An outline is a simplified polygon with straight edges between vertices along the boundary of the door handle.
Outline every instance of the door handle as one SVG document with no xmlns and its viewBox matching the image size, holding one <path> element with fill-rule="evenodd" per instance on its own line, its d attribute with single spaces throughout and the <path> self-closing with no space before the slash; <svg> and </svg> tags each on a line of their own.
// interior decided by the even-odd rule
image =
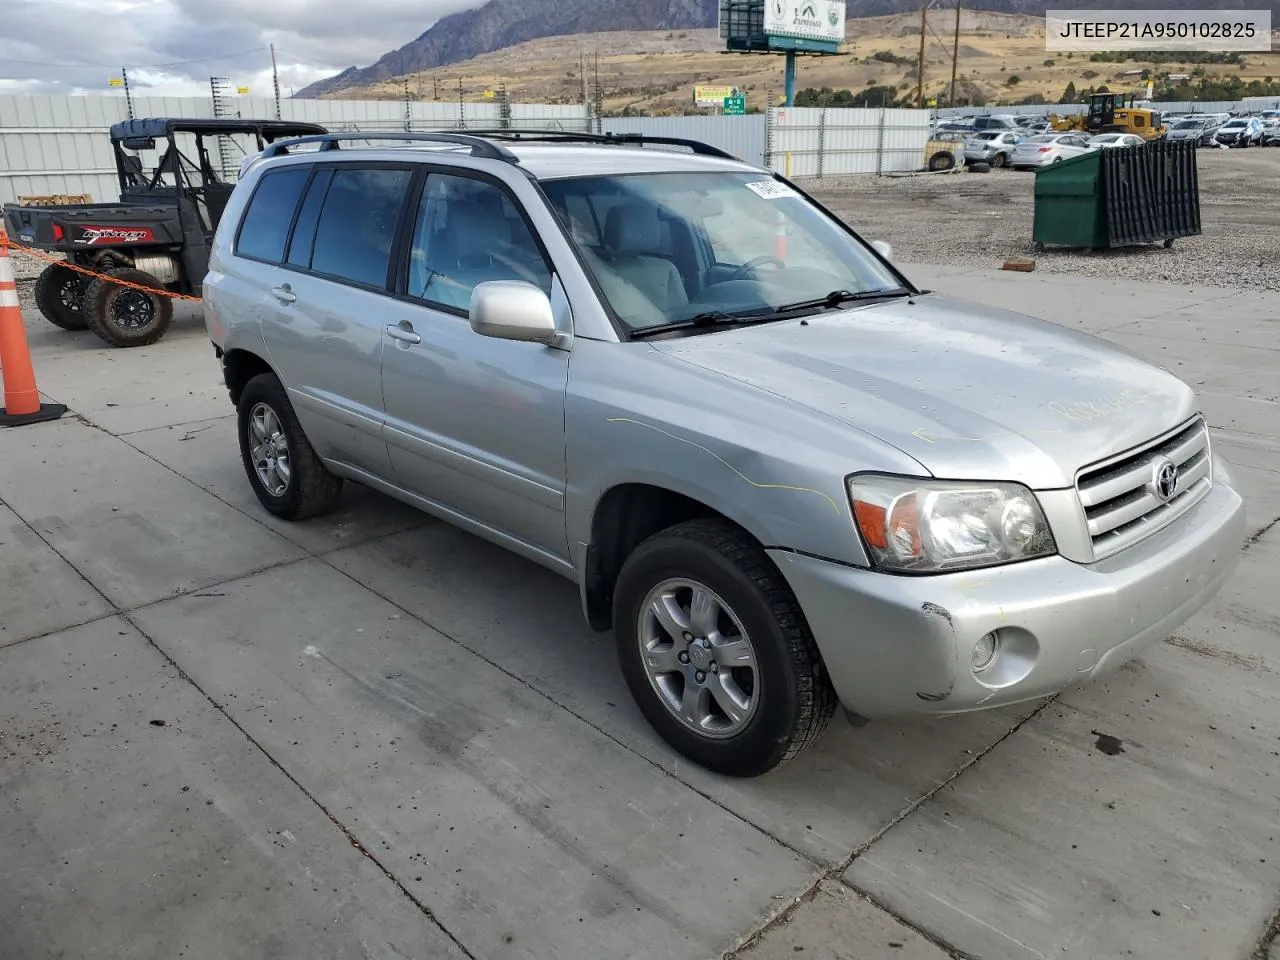
<svg viewBox="0 0 1280 960">
<path fill-rule="evenodd" d="M 385 328 L 385 332 L 387 336 L 408 345 L 421 343 L 421 336 L 414 332 L 411 324 L 407 321 L 402 321 L 399 325 L 388 324 Z"/>
<path fill-rule="evenodd" d="M 283 303 L 291 303 L 296 301 L 296 295 L 292 293 L 290 285 L 286 283 L 279 286 L 272 288 L 271 292 L 277 299 Z"/>
</svg>

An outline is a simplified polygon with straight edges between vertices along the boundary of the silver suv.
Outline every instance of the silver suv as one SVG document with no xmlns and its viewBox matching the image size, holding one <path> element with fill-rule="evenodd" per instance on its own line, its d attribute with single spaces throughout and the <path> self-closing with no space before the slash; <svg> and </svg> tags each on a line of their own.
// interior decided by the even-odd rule
<svg viewBox="0 0 1280 960">
<path fill-rule="evenodd" d="M 576 581 L 589 623 L 614 632 L 622 671 L 639 707 L 658 733 L 681 753 L 723 774 L 759 775 L 818 737 L 839 703 L 853 719 L 962 712 L 1042 697 L 1118 664 L 1186 620 L 1228 577 L 1243 541 L 1243 506 L 1187 385 L 1116 347 L 1051 323 L 949 300 L 914 286 L 889 259 L 789 182 L 700 143 L 505 133 L 401 135 L 410 145 L 337 148 L 353 134 L 276 143 L 248 167 L 223 216 L 204 289 L 205 319 L 238 413 L 242 462 L 257 497 L 270 513 L 297 521 L 329 511 L 349 479 L 443 517 Z"/>
</svg>

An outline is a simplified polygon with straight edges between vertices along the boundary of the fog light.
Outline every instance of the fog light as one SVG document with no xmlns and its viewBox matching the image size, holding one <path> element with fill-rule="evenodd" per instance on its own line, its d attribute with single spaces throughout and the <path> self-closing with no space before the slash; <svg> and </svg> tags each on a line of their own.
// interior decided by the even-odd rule
<svg viewBox="0 0 1280 960">
<path fill-rule="evenodd" d="M 977 642 L 972 650 L 972 668 L 975 673 L 979 673 L 989 667 L 994 660 L 999 646 L 999 637 L 997 632 L 993 631 L 983 635 Z"/>
</svg>

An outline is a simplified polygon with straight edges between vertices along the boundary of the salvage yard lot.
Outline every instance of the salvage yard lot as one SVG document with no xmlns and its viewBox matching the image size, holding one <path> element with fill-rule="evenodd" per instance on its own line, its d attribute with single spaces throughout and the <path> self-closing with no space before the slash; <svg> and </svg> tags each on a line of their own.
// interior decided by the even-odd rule
<svg viewBox="0 0 1280 960">
<path fill-rule="evenodd" d="M 924 286 L 1096 332 L 1168 367 L 1200 389 L 1216 445 L 1233 462 L 1248 503 L 1250 537 L 1235 575 L 1217 599 L 1169 639 L 1115 674 L 1046 702 L 944 720 L 848 726 L 841 720 L 795 762 L 753 782 L 717 778 L 677 758 L 644 725 L 617 672 L 611 638 L 588 631 L 569 582 L 376 494 L 350 486 L 336 515 L 295 526 L 269 519 L 253 498 L 239 462 L 232 412 L 198 314 L 186 307 L 163 342 L 138 350 L 105 350 L 91 333 L 65 334 L 26 311 L 41 391 L 71 407 L 74 416 L 0 436 L 0 960 L 69 957 L 705 958 L 722 956 L 928 960 L 969 955 L 987 958 L 1265 958 L 1280 914 L 1280 733 L 1275 720 L 1280 691 L 1280 294 L 1234 288 L 1227 274 L 1210 284 L 1152 280 L 1157 254 L 1105 258 L 1107 278 L 979 271 L 1006 251 L 994 248 L 907 269 Z M 885 197 L 824 186 L 818 194 L 916 259 L 912 207 L 891 218 Z M 1016 182 L 1001 172 L 930 179 L 900 192 Z M 941 217 L 939 242 L 960 233 L 960 215 Z"/>
</svg>

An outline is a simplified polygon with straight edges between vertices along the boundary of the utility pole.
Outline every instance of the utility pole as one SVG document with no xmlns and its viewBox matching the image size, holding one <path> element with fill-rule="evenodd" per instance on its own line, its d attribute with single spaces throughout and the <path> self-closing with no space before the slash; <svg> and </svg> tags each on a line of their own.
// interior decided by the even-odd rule
<svg viewBox="0 0 1280 960">
<path fill-rule="evenodd" d="M 604 98 L 599 76 L 599 52 L 597 48 L 594 52 L 594 93 L 595 133 L 600 135 L 603 131 L 603 120 Z"/>
<path fill-rule="evenodd" d="M 274 44 L 270 44 L 270 50 L 272 66 L 275 109 L 275 119 L 281 119 L 281 94 L 276 57 L 274 48 Z"/>
<path fill-rule="evenodd" d="M 433 86 L 433 101 L 439 101 L 439 80 L 438 76 L 433 76 L 432 80 Z"/>
<path fill-rule="evenodd" d="M 126 101 L 128 119 L 134 119 L 134 110 L 128 76 L 126 67 L 122 67 L 122 78 Z"/>
<path fill-rule="evenodd" d="M 921 16 L 919 52 L 918 58 L 917 93 L 917 107 L 923 109 L 925 104 L 923 90 L 925 66 L 925 55 L 928 0 L 921 0 L 920 12 Z"/>
<path fill-rule="evenodd" d="M 961 14 L 961 2 L 957 0 L 956 7 L 955 26 L 953 44 L 953 59 L 949 101 L 949 105 L 954 107 L 956 103 L 956 90 L 958 63 L 958 47 L 960 34 Z"/>
<path fill-rule="evenodd" d="M 590 103 L 589 86 L 586 68 L 586 63 L 585 50 L 580 48 L 580 75 L 582 91 L 582 101 L 585 109 Z"/>
<path fill-rule="evenodd" d="M 403 80 L 404 120 L 404 128 L 405 132 L 412 132 L 412 117 L 408 78 L 406 76 Z"/>
<path fill-rule="evenodd" d="M 458 122 L 459 128 L 466 129 L 465 110 L 463 103 L 464 96 L 463 89 L 463 80 L 461 76 L 458 79 L 458 100 L 459 120 Z"/>
</svg>

